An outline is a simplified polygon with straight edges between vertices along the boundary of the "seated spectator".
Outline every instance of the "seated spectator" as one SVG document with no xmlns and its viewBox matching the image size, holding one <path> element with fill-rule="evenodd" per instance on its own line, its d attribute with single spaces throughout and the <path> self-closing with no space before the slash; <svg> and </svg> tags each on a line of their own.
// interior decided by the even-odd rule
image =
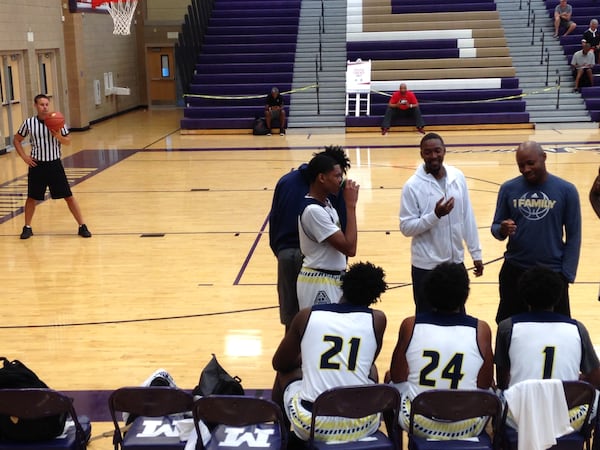
<svg viewBox="0 0 600 450">
<path fill-rule="evenodd" d="M 545 267 L 536 266 L 526 271 L 519 280 L 518 291 L 521 298 L 528 307 L 530 312 L 518 314 L 501 321 L 498 327 L 496 339 L 495 356 L 498 389 L 504 390 L 522 381 L 534 379 L 584 380 L 593 384 L 597 389 L 600 385 L 600 363 L 590 339 L 588 332 L 582 323 L 553 311 L 559 300 L 563 282 L 560 275 Z M 578 408 L 570 413 L 571 425 L 575 430 L 580 429 L 585 412 Z"/>
<path fill-rule="evenodd" d="M 386 135 L 389 131 L 392 121 L 393 120 L 398 117 L 409 117 L 414 120 L 418 131 L 423 135 L 425 123 L 421 115 L 417 98 L 413 92 L 408 90 L 406 83 L 401 83 L 398 91 L 394 92 L 389 101 L 386 110 L 381 127 L 382 135 Z"/>
<path fill-rule="evenodd" d="M 566 29 L 563 35 L 565 36 L 571 33 L 576 27 L 576 23 L 571 20 L 572 12 L 572 5 L 567 4 L 567 0 L 560 0 L 559 4 L 555 7 L 554 14 L 554 29 L 555 29 L 553 37 L 558 39 L 560 29 Z"/>
<path fill-rule="evenodd" d="M 285 136 L 285 129 L 286 115 L 284 107 L 284 101 L 277 87 L 273 87 L 267 97 L 265 108 L 265 119 L 269 137 L 272 133 L 272 120 L 278 120 L 279 122 L 280 135 Z"/>
<path fill-rule="evenodd" d="M 600 60 L 599 59 L 600 53 L 600 33 L 597 28 L 598 28 L 598 20 L 593 18 L 590 22 L 589 28 L 584 32 L 583 37 L 590 45 L 592 50 L 594 51 L 596 61 Z"/>
<path fill-rule="evenodd" d="M 593 74 L 592 70 L 595 63 L 595 57 L 590 45 L 584 38 L 581 42 L 582 46 L 582 49 L 574 53 L 571 62 L 571 66 L 574 72 L 575 80 L 575 86 L 574 91 L 579 92 L 581 80 L 584 73 L 585 73 L 590 86 L 593 86 Z"/>
<path fill-rule="evenodd" d="M 277 373 L 273 389 L 273 400 L 280 405 L 291 423 L 294 435 L 305 441 L 309 439 L 312 403 L 324 391 L 333 387 L 374 384 L 379 380 L 374 363 L 380 351 L 386 324 L 386 315 L 381 311 L 370 308 L 387 288 L 384 269 L 369 263 L 360 262 L 351 265 L 343 280 L 342 287 L 343 296 L 339 303 L 314 305 L 310 308 L 302 309 L 294 318 L 288 331 L 279 346 L 273 358 L 273 366 Z M 319 430 L 336 428 L 336 434 L 316 432 L 315 439 L 321 441 L 352 441 L 374 434 L 380 426 L 379 414 L 357 419 L 324 417 L 318 419 Z"/>
<path fill-rule="evenodd" d="M 435 310 L 406 318 L 401 324 L 397 343 L 392 356 L 390 372 L 390 379 L 401 393 L 402 401 L 399 422 L 403 430 L 408 430 L 409 425 L 411 401 L 423 391 L 433 389 L 490 389 L 493 384 L 493 360 L 491 340 L 491 330 L 488 324 L 462 312 L 469 293 L 469 276 L 463 264 L 443 263 L 434 268 L 428 275 L 424 287 L 424 295 Z M 417 416 L 415 435 L 422 437 L 434 437 L 438 439 L 453 439 L 473 437 L 482 433 L 487 418 L 477 418 L 456 422 L 440 422 Z"/>
</svg>

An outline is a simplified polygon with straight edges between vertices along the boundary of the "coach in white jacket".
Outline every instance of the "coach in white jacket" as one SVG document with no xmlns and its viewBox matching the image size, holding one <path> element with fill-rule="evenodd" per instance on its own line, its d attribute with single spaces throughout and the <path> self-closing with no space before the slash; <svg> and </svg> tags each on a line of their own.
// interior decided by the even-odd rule
<svg viewBox="0 0 600 450">
<path fill-rule="evenodd" d="M 446 149 L 442 137 L 435 133 L 429 133 L 422 138 L 420 146 L 420 154 L 424 162 L 407 181 L 402 190 L 400 213 L 400 231 L 406 236 L 412 238 L 411 251 L 413 294 L 417 313 L 431 311 L 431 307 L 423 294 L 422 286 L 428 273 L 439 264 L 443 262 L 464 263 L 464 241 L 473 260 L 475 277 L 481 276 L 483 272 L 482 253 L 476 223 L 463 173 L 457 168 L 443 164 Z"/>
</svg>

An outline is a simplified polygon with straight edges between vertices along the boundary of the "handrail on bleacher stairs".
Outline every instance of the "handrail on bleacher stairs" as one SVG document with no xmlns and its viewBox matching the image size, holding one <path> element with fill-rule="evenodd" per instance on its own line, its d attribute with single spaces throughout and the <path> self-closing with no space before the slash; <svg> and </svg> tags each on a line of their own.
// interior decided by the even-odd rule
<svg viewBox="0 0 600 450">
<path fill-rule="evenodd" d="M 316 93 L 317 111 L 317 115 L 320 115 L 320 97 L 319 76 L 319 72 L 323 70 L 322 53 L 322 36 L 325 32 L 324 2 L 324 0 L 321 0 L 321 15 L 319 19 L 319 36 L 318 53 L 315 57 L 315 77 Z"/>
<path fill-rule="evenodd" d="M 184 18 L 184 22 L 182 25 L 182 31 L 179 33 L 178 40 L 175 44 L 175 50 L 176 60 L 179 70 L 181 86 L 183 92 L 188 92 L 195 73 L 195 65 L 202 46 L 209 21 L 214 5 L 214 0 L 192 0 L 187 9 L 188 11 Z"/>
</svg>

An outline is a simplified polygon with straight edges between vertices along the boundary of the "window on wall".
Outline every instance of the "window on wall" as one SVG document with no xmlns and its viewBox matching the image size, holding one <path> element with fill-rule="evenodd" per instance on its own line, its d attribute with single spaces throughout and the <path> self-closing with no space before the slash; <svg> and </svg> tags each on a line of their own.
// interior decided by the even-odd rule
<svg viewBox="0 0 600 450">
<path fill-rule="evenodd" d="M 15 100 L 14 94 L 13 73 L 13 69 L 11 65 L 7 65 L 6 82 L 6 98 L 3 99 L 3 102 L 11 102 Z"/>
<path fill-rule="evenodd" d="M 161 54 L 161 76 L 164 78 L 170 78 L 171 75 L 170 72 L 169 55 L 165 54 Z"/>
<path fill-rule="evenodd" d="M 48 94 L 47 72 L 47 68 L 45 63 L 43 61 L 40 65 L 40 93 L 44 94 Z"/>
</svg>

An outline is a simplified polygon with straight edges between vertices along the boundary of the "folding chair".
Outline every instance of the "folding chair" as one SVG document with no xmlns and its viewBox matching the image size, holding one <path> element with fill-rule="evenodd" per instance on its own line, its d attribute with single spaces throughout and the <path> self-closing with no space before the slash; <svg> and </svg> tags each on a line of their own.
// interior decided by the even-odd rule
<svg viewBox="0 0 600 450">
<path fill-rule="evenodd" d="M 578 406 L 585 405 L 589 405 L 585 417 L 582 428 L 578 431 L 573 432 L 557 438 L 557 443 L 549 449 L 551 450 L 575 450 L 590 449 L 592 431 L 595 427 L 597 422 L 597 416 L 590 420 L 592 410 L 596 399 L 596 395 L 594 387 L 589 383 L 582 381 L 563 381 L 563 385 L 567 406 L 569 410 Z M 501 431 L 502 435 L 503 447 L 506 450 L 517 450 L 518 446 L 518 431 L 505 424 Z M 536 407 L 532 404 L 532 410 Z"/>
<path fill-rule="evenodd" d="M 284 426 L 284 420 L 282 412 L 278 405 L 269 400 L 253 397 L 229 395 L 211 395 L 197 399 L 193 406 L 193 414 L 197 435 L 197 450 L 211 450 L 232 448 L 247 449 L 258 447 L 272 449 L 287 449 L 287 432 Z M 199 425 L 201 419 L 211 430 L 211 437 L 205 448 L 202 440 Z"/>
<path fill-rule="evenodd" d="M 71 417 L 67 419 L 63 433 L 55 438 L 47 441 L 28 442 L 0 440 L 0 450 L 33 450 L 58 449 L 81 450 L 85 449 L 91 433 L 91 425 L 89 419 L 84 416 L 77 416 L 72 400 L 63 394 L 50 389 L 36 388 L 23 388 L 21 389 L 0 389 L 0 414 L 17 417 L 21 419 L 34 419 L 67 413 Z"/>
<path fill-rule="evenodd" d="M 315 441 L 316 421 L 317 416 L 333 416 L 351 418 L 360 418 L 379 413 L 383 414 L 386 423 L 387 437 L 383 432 L 379 431 L 372 435 L 359 440 L 346 443 L 335 443 L 335 450 L 345 450 L 349 449 L 356 450 L 398 450 L 402 447 L 401 434 L 398 423 L 398 416 L 400 405 L 400 395 L 396 388 L 390 385 L 380 384 L 341 387 L 330 389 L 320 394 L 312 405 L 312 415 L 310 435 L 308 446 L 315 449 L 333 448 L 326 442 Z"/>
<path fill-rule="evenodd" d="M 425 391 L 415 397 L 411 403 L 408 437 L 408 449 L 414 450 L 486 450 L 499 448 L 499 443 L 496 438 L 497 434 L 494 430 L 494 441 L 484 430 L 479 436 L 470 439 L 438 440 L 415 436 L 415 416 L 419 415 L 431 419 L 444 422 L 453 422 L 480 417 L 488 417 L 488 422 L 491 418 L 494 429 L 498 430 L 502 420 L 502 402 L 494 393 L 483 390 L 463 390 L 442 389 Z"/>
<path fill-rule="evenodd" d="M 145 419 L 150 418 L 161 418 L 161 423 L 153 425 L 153 430 L 174 430 L 174 423 L 168 416 L 174 414 L 192 411 L 193 399 L 191 394 L 177 388 L 160 386 L 152 386 L 150 387 L 123 387 L 116 390 L 109 397 L 108 404 L 114 427 L 113 443 L 115 450 L 122 449 L 149 450 L 173 450 L 185 448 L 185 442 L 180 440 L 178 432 L 160 433 L 156 432 L 149 436 L 145 436 L 133 429 L 142 427 Z M 126 432 L 124 437 L 116 415 L 116 411 L 129 413 L 138 416 L 131 425 L 130 432 Z"/>
</svg>

